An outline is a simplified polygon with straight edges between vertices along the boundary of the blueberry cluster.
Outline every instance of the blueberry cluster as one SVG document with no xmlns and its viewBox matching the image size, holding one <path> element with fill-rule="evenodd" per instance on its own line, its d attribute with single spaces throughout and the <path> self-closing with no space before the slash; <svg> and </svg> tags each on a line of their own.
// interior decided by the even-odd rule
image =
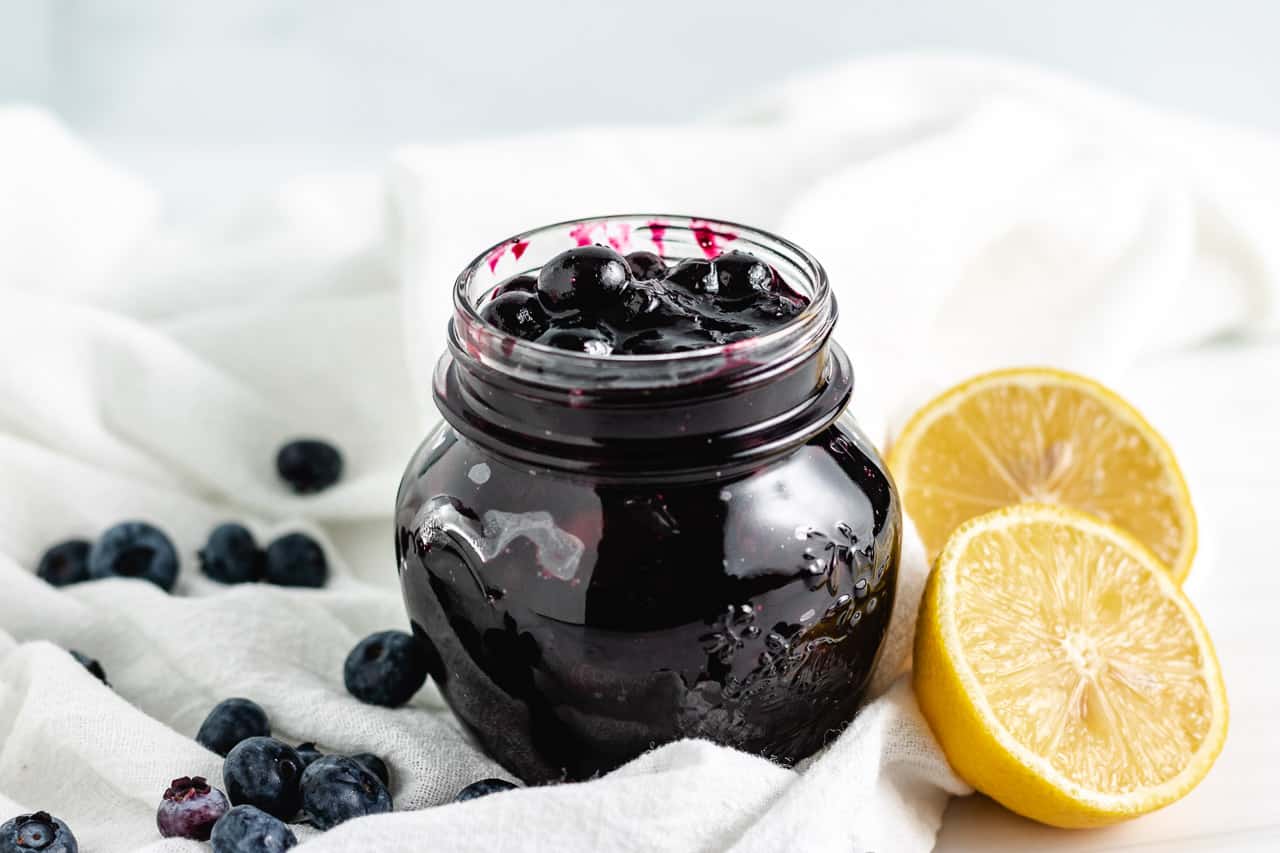
<svg viewBox="0 0 1280 853">
<path fill-rule="evenodd" d="M 327 580 L 328 566 L 324 551 L 312 537 L 300 532 L 286 534 L 275 539 L 264 549 L 259 548 L 250 531 L 239 523 L 229 522 L 218 526 L 211 533 L 205 546 L 198 553 L 201 570 L 213 580 L 227 584 L 263 581 L 281 586 L 322 587 Z"/>
<path fill-rule="evenodd" d="M 290 850 L 298 841 L 286 822 L 302 818 L 323 831 L 355 817 L 392 811 L 390 776 L 386 763 L 375 754 L 326 755 L 311 741 L 295 747 L 273 737 L 265 709 L 248 698 L 232 697 L 217 704 L 199 727 L 195 740 L 224 757 L 223 776 L 226 794 L 199 776 L 174 778 L 162 796 L 155 821 L 162 836 L 209 840 L 215 853 L 249 853 Z M 36 573 L 49 584 L 60 587 L 99 578 L 124 577 L 145 579 L 171 592 L 180 566 L 175 545 L 161 529 L 143 521 L 127 521 L 109 528 L 94 542 L 77 538 L 59 543 L 45 551 Z M 216 526 L 198 555 L 201 570 L 213 580 L 230 584 L 260 581 L 289 586 L 320 587 L 327 581 L 328 568 L 324 551 L 314 539 L 302 533 L 285 534 L 261 549 L 248 529 L 236 522 Z M 390 707 L 404 705 L 425 682 L 432 661 L 409 633 L 383 630 L 360 641 L 347 657 L 343 674 L 348 691 L 363 702 Z M 331 486 L 341 475 L 342 459 L 336 450 L 323 442 L 303 440 L 282 447 L 276 463 L 281 476 L 301 495 Z M 0 852 L 38 850 L 48 853 L 78 853 L 77 841 L 66 823 L 44 811 L 16 816 L 0 826 Z M 456 797 L 461 801 L 515 786 L 501 779 L 485 779 L 468 786 Z M 75 650 L 68 651 L 89 673 L 109 686 L 100 662 Z"/>
<path fill-rule="evenodd" d="M 143 578 L 170 592 L 176 580 L 179 563 L 176 550 L 168 536 L 154 525 L 139 521 L 128 521 L 111 527 L 94 543 L 76 539 L 58 543 L 45 552 L 37 568 L 37 575 L 54 586 L 64 586 L 89 580 L 113 577 Z M 260 549 L 249 530 L 238 523 L 226 523 L 215 528 L 198 554 L 202 571 L 213 580 L 229 584 L 260 581 L 286 586 L 321 587 L 327 581 L 328 567 L 324 551 L 312 537 L 302 533 L 288 533 L 274 540 L 264 549 Z"/>
<path fill-rule="evenodd" d="M 369 752 L 349 756 L 326 755 L 311 741 L 295 747 L 271 736 L 270 724 L 264 709 L 250 699 L 236 697 L 224 700 L 213 708 L 195 736 L 198 742 L 225 757 L 223 775 L 227 793 L 225 797 L 199 780 L 176 779 L 162 802 L 157 818 L 162 834 L 207 839 L 211 829 L 215 850 L 219 850 L 219 836 L 228 844 L 245 834 L 293 837 L 283 823 L 301 815 L 319 829 L 327 829 L 352 818 L 391 811 L 390 776 L 385 762 Z M 196 817 L 212 815 L 219 800 L 222 806 L 214 821 L 223 814 L 232 815 L 229 826 L 221 831 L 210 820 L 207 826 Z M 238 850 L 253 847 L 225 847 Z"/>
<path fill-rule="evenodd" d="M 734 250 L 710 260 L 687 258 L 669 267 L 663 258 L 651 252 L 634 252 L 625 256 L 605 246 L 587 246 L 566 251 L 548 261 L 536 275 L 519 275 L 497 286 L 479 308 L 481 317 L 501 331 L 548 346 L 600 356 L 681 352 L 725 344 L 763 334 L 787 322 L 808 304 L 807 298 L 791 289 L 772 267 L 748 253 Z"/>
</svg>

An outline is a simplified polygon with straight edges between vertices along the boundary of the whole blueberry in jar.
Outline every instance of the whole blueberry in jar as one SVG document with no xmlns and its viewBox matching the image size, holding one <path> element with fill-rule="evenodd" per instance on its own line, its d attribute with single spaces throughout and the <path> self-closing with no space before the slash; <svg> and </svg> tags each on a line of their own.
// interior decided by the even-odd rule
<svg viewBox="0 0 1280 853">
<path fill-rule="evenodd" d="M 856 714 L 886 636 L 895 593 L 901 534 L 899 499 L 884 464 L 846 412 L 854 381 L 847 356 L 830 338 L 838 312 L 823 269 L 812 256 L 786 240 L 746 226 L 671 216 L 587 219 L 525 233 L 481 254 L 458 278 L 448 348 L 435 374 L 434 397 L 444 419 L 411 459 L 398 494 L 396 544 L 402 589 L 417 641 L 443 696 L 496 760 L 527 782 L 585 778 L 614 768 L 657 744 L 698 736 L 792 765 L 832 739 Z M 642 279 L 624 264 L 618 284 L 581 273 L 574 281 L 575 312 L 551 313 L 547 328 L 522 332 L 488 322 L 482 307 L 514 277 L 539 276 L 540 269 L 596 271 L 635 251 L 661 256 Z M 581 234 L 612 234 L 612 246 L 574 255 Z M 684 278 L 696 266 L 714 286 L 690 288 Z M 608 349 L 575 345 L 586 334 L 614 342 Z M 637 309 L 662 305 L 662 323 Z M 500 247 L 524 244 L 517 258 Z"/>
</svg>

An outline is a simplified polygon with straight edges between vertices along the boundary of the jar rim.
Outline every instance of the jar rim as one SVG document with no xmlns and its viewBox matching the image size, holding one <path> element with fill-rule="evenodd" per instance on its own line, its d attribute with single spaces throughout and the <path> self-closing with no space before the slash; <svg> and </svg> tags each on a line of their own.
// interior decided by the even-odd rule
<svg viewBox="0 0 1280 853">
<path fill-rule="evenodd" d="M 524 231 L 494 244 L 477 255 L 458 275 L 453 291 L 454 315 L 449 325 L 449 345 L 456 359 L 479 361 L 489 367 L 536 384 L 563 387 L 567 384 L 587 389 L 657 387 L 683 383 L 702 376 L 723 373 L 726 364 L 759 365 L 790 359 L 824 344 L 836 322 L 837 306 L 824 268 L 811 253 L 787 239 L 761 229 L 728 220 L 686 215 L 633 213 L 576 218 Z M 487 268 L 491 272 L 510 247 L 528 245 L 531 240 L 590 226 L 608 231 L 610 226 L 625 228 L 627 233 L 661 230 L 664 238 L 655 242 L 672 242 L 669 232 L 709 233 L 730 239 L 734 248 L 757 249 L 776 265 L 784 262 L 793 278 L 798 271 L 803 281 L 787 280 L 789 285 L 802 291 L 810 302 L 793 318 L 766 333 L 739 341 L 680 352 L 600 355 L 561 349 L 514 336 L 487 323 L 479 314 L 478 299 L 489 291 L 473 292 L 473 281 Z M 712 253 L 702 246 L 705 256 L 711 260 L 727 248 Z"/>
</svg>

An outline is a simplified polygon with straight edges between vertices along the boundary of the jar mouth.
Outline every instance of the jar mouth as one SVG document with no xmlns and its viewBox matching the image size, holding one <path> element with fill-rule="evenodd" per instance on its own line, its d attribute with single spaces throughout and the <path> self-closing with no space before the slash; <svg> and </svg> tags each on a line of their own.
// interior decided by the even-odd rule
<svg viewBox="0 0 1280 853">
<path fill-rule="evenodd" d="M 475 362 L 539 386 L 592 390 L 670 386 L 733 370 L 791 361 L 824 345 L 837 318 L 837 307 L 824 269 L 814 256 L 788 239 L 732 221 L 673 214 L 618 214 L 563 221 L 508 237 L 478 254 L 457 277 L 454 290 L 454 315 L 449 327 L 449 345 L 456 359 Z M 786 323 L 759 335 L 730 343 L 680 352 L 598 355 L 561 349 L 514 336 L 486 323 L 478 313 L 482 298 L 495 286 L 508 278 L 534 270 L 566 249 L 597 243 L 622 251 L 652 250 L 666 259 L 692 257 L 712 259 L 733 248 L 747 251 L 775 267 L 786 283 L 809 299 L 808 305 Z"/>
</svg>

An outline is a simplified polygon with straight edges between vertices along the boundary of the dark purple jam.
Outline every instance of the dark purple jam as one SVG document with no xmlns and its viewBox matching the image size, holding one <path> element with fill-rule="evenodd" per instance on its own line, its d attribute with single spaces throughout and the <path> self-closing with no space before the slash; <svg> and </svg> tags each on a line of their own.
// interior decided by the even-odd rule
<svg viewBox="0 0 1280 853">
<path fill-rule="evenodd" d="M 495 287 L 480 307 L 481 317 L 504 332 L 553 347 L 597 355 L 630 355 L 680 352 L 726 344 L 766 334 L 791 319 L 808 305 L 809 300 L 788 286 L 774 268 L 744 251 L 730 251 L 711 259 L 687 258 L 669 267 L 666 260 L 652 252 L 639 251 L 623 256 L 611 248 L 595 245 L 568 250 L 546 262 L 536 276 L 521 274 Z"/>
<path fill-rule="evenodd" d="M 652 252 L 619 253 L 594 245 L 555 255 L 537 231 L 518 239 L 531 275 L 485 284 L 477 321 L 467 284 L 487 256 L 459 280 L 459 308 L 435 380 L 435 399 L 446 421 L 422 445 L 405 471 L 397 501 L 397 557 L 406 607 L 435 682 L 452 708 L 494 758 L 529 783 L 587 778 L 614 768 L 655 746 L 685 737 L 705 738 L 792 765 L 834 739 L 857 712 L 882 646 L 894 601 L 901 530 L 898 497 L 881 460 L 843 412 L 853 390 L 849 360 L 828 338 L 837 313 L 820 265 L 786 242 L 734 225 L 735 240 L 777 241 L 770 249 L 806 280 L 803 297 L 751 253 L 718 250 L 728 230 L 665 220 L 661 234 L 650 222 L 651 243 L 704 249 L 711 260 L 666 261 Z M 662 360 L 596 359 L 524 345 L 525 340 L 592 354 L 681 353 Z"/>
</svg>

